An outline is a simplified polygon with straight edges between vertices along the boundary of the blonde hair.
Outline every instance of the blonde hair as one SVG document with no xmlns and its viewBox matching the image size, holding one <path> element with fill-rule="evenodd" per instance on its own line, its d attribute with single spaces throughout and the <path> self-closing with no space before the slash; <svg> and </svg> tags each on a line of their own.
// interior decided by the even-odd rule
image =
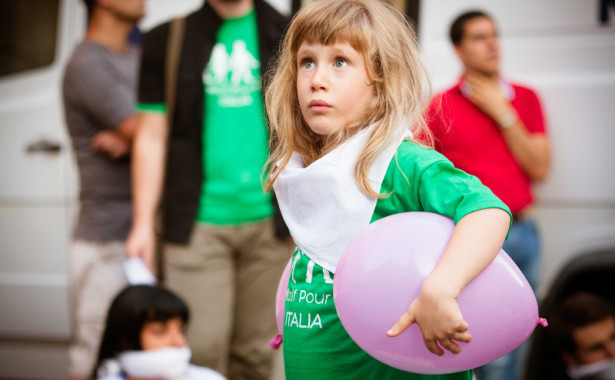
<svg viewBox="0 0 615 380">
<path fill-rule="evenodd" d="M 380 0 L 319 0 L 301 9 L 294 18 L 282 42 L 281 52 L 274 72 L 265 93 L 265 99 L 270 131 L 270 155 L 266 165 L 265 191 L 270 191 L 275 181 L 290 159 L 293 151 L 299 152 L 307 166 L 357 132 L 375 122 L 379 125 L 374 129 L 355 166 L 355 179 L 362 192 L 371 197 L 380 198 L 386 196 L 377 193 L 370 185 L 367 177 L 368 171 L 374 161 L 386 148 L 396 136 L 401 136 L 401 129 L 411 128 L 407 120 L 412 120 L 413 134 L 420 137 L 419 143 L 432 146 L 431 136 L 422 115 L 430 95 L 430 84 L 426 70 L 419 55 L 414 30 L 402 14 L 390 5 Z M 375 92 L 375 104 L 362 119 L 329 135 L 324 145 L 320 137 L 310 129 L 301 114 L 297 92 L 297 52 L 303 42 L 310 44 L 323 44 L 348 43 L 364 57 L 368 74 Z"/>
</svg>

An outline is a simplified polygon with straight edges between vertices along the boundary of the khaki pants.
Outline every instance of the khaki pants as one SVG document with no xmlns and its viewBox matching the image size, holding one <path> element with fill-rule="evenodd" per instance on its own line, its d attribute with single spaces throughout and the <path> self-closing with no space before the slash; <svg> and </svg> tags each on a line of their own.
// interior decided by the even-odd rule
<svg viewBox="0 0 615 380">
<path fill-rule="evenodd" d="M 74 241 L 71 245 L 69 255 L 69 270 L 71 293 L 73 329 L 73 337 L 69 350 L 69 376 L 80 378 L 89 378 L 92 373 L 97 357 L 108 308 L 114 296 L 128 284 L 122 266 L 126 256 L 123 242 L 97 243 L 82 241 Z"/>
<path fill-rule="evenodd" d="M 164 254 L 164 270 L 167 286 L 182 296 L 189 306 L 191 318 L 187 333 L 188 342 L 193 352 L 192 363 L 212 368 L 226 375 L 231 379 L 269 379 L 273 352 L 268 342 L 277 334 L 275 314 L 275 304 L 276 290 L 283 270 L 293 250 L 290 245 L 279 241 L 274 237 L 272 221 L 236 226 L 216 226 L 205 224 L 196 224 L 188 245 L 166 244 Z"/>
</svg>

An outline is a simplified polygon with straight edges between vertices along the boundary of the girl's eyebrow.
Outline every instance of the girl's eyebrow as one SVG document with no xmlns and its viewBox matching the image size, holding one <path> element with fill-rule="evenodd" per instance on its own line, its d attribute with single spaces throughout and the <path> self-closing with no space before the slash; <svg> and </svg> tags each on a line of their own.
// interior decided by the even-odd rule
<svg viewBox="0 0 615 380">
<path fill-rule="evenodd" d="M 332 45 L 333 51 L 335 54 L 342 55 L 350 57 L 354 56 L 358 56 L 361 54 L 349 44 L 334 44 L 336 45 Z"/>
<path fill-rule="evenodd" d="M 297 56 L 304 55 L 308 55 L 312 53 L 312 48 L 311 50 L 310 46 L 304 47 L 306 46 L 302 46 L 298 49 L 297 54 Z"/>
<path fill-rule="evenodd" d="M 331 51 L 332 55 L 340 55 L 345 56 L 349 58 L 355 57 L 360 55 L 360 53 L 354 49 L 351 45 L 345 46 L 339 46 L 339 44 L 332 45 L 327 45 L 332 49 Z M 311 45 L 302 45 L 297 52 L 297 56 L 300 56 L 313 54 L 313 51 Z"/>
</svg>

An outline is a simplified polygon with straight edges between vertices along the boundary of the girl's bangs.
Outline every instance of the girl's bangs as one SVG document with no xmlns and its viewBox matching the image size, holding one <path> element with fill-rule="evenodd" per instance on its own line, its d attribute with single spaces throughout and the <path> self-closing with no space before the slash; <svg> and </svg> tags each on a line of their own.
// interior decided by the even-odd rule
<svg viewBox="0 0 615 380">
<path fill-rule="evenodd" d="M 166 294 L 161 294 L 151 300 L 152 305 L 147 312 L 145 322 L 165 322 L 171 319 L 180 318 L 185 324 L 189 317 L 189 312 L 185 303 L 177 297 Z"/>
<path fill-rule="evenodd" d="M 299 48 L 302 43 L 313 44 L 331 45 L 338 43 L 347 43 L 360 53 L 365 54 L 368 50 L 368 39 L 371 34 L 369 23 L 366 16 L 363 12 L 353 12 L 347 8 L 345 9 L 332 9 L 328 12 L 323 12 L 317 17 L 304 17 L 297 28 L 293 41 L 292 51 L 295 56 Z M 340 14 L 339 10 L 345 12 Z"/>
</svg>

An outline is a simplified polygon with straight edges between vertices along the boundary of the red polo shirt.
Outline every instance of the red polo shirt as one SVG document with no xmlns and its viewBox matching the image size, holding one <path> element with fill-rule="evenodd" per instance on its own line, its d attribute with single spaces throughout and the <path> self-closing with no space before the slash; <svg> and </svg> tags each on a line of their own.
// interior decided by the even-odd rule
<svg viewBox="0 0 615 380">
<path fill-rule="evenodd" d="M 533 198 L 530 179 L 522 170 L 509 149 L 495 120 L 489 117 L 462 94 L 459 84 L 433 98 L 427 112 L 427 122 L 434 135 L 436 149 L 453 162 L 456 167 L 476 176 L 500 198 L 515 214 L 533 203 Z M 530 133 L 546 133 L 545 122 L 537 94 L 528 88 L 512 84 L 514 96 L 510 103 Z"/>
</svg>

